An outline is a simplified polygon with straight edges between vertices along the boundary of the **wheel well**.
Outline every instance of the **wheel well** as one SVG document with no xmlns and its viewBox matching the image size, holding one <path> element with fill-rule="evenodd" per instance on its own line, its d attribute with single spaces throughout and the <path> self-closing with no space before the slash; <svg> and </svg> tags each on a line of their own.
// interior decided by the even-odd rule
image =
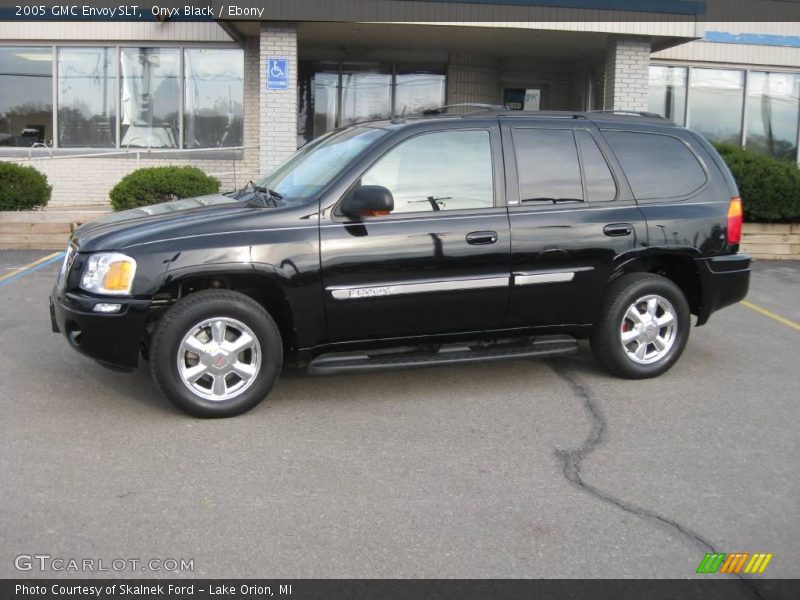
<svg viewBox="0 0 800 600">
<path fill-rule="evenodd" d="M 669 279 L 681 289 L 689 304 L 691 313 L 696 315 L 700 313 L 702 306 L 702 299 L 700 277 L 694 260 L 686 256 L 664 255 L 657 255 L 637 259 L 626 264 L 615 275 L 614 279 L 621 275 L 640 272 L 652 273 L 657 274 Z"/>
<path fill-rule="evenodd" d="M 239 292 L 250 297 L 263 306 L 275 321 L 280 332 L 284 348 L 284 355 L 288 356 L 296 347 L 295 327 L 293 314 L 285 295 L 279 285 L 267 276 L 253 274 L 209 274 L 188 277 L 168 283 L 154 295 L 153 309 L 148 323 L 144 351 L 149 344 L 149 340 L 157 322 L 170 306 L 184 297 L 198 291 L 210 289 L 226 289 Z"/>
</svg>

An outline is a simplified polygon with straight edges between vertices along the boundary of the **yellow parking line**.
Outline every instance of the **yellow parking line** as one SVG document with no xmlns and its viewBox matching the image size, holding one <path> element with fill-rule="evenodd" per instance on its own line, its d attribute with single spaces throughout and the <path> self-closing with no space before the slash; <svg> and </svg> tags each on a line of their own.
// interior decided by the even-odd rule
<svg viewBox="0 0 800 600">
<path fill-rule="evenodd" d="M 749 302 L 747 301 L 742 301 L 741 304 L 746 307 L 751 309 L 780 323 L 788 327 L 797 331 L 800 331 L 800 324 L 777 314 L 767 309 Z"/>
<path fill-rule="evenodd" d="M 62 254 L 62 252 L 56 252 L 41 258 L 33 262 L 28 264 L 0 277 L 0 282 L 15 276 L 42 263 L 46 262 L 53 259 L 55 257 Z"/>
</svg>

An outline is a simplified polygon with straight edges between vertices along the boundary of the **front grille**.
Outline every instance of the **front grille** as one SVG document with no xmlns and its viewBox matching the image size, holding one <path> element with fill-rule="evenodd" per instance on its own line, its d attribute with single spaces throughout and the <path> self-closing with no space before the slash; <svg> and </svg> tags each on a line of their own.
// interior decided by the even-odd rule
<svg viewBox="0 0 800 600">
<path fill-rule="evenodd" d="M 71 241 L 67 248 L 65 256 L 57 282 L 57 286 L 60 291 L 63 291 L 66 285 L 69 273 L 77 253 L 77 249 Z"/>
</svg>

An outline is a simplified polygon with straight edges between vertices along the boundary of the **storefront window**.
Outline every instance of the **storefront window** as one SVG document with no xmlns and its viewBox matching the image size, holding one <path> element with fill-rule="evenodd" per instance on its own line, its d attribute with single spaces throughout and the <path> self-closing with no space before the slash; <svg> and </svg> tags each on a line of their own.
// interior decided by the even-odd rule
<svg viewBox="0 0 800 600">
<path fill-rule="evenodd" d="M 344 66 L 341 78 L 342 95 L 341 104 L 340 126 L 345 126 L 360 120 L 387 119 L 391 117 L 391 87 L 392 77 L 388 68 L 381 67 Z"/>
<path fill-rule="evenodd" d="M 689 126 L 713 142 L 739 145 L 741 138 L 744 92 L 744 72 L 735 70 L 707 69 L 695 68 L 691 70 L 689 110 Z"/>
<path fill-rule="evenodd" d="M 685 122 L 686 102 L 687 69 L 683 67 L 651 66 L 649 73 L 649 111 L 663 116 L 682 126 Z"/>
<path fill-rule="evenodd" d="M 751 72 L 748 78 L 748 102 L 746 147 L 750 149 L 779 158 L 797 160 L 798 120 L 800 113 L 800 76 L 796 74 L 761 72 Z"/>
<path fill-rule="evenodd" d="M 445 83 L 446 79 L 443 70 L 436 70 L 405 66 L 398 67 L 395 82 L 395 114 L 409 114 L 420 113 L 425 110 L 445 105 Z"/>
<path fill-rule="evenodd" d="M 241 55 L 238 50 L 215 49 L 186 49 L 184 56 L 185 92 L 184 115 L 184 148 L 199 148 L 241 146 L 243 142 L 243 105 L 244 83 L 243 60 L 237 60 Z"/>
<path fill-rule="evenodd" d="M 62 147 L 114 147 L 116 143 L 116 73 L 115 52 L 113 48 L 59 48 L 58 53 L 58 144 Z"/>
<path fill-rule="evenodd" d="M 52 143 L 53 104 L 52 97 L 52 49 L 48 47 L 0 47 L 0 146 L 16 146 L 29 147 L 37 143 Z"/>
<path fill-rule="evenodd" d="M 299 146 L 333 129 L 351 124 L 358 121 L 374 119 L 390 119 L 393 115 L 419 113 L 426 109 L 441 106 L 445 101 L 445 78 L 444 69 L 427 65 L 373 65 L 304 61 L 299 64 L 298 77 L 298 142 Z"/>
<path fill-rule="evenodd" d="M 178 49 L 141 48 L 123 48 L 121 58 L 122 87 L 121 92 L 121 147 L 178 147 L 179 134 L 180 64 Z"/>
</svg>

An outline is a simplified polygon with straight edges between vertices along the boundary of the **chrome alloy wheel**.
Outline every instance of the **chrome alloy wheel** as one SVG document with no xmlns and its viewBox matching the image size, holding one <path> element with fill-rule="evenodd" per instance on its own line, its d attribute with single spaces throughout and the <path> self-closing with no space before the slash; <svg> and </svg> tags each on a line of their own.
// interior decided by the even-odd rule
<svg viewBox="0 0 800 600">
<path fill-rule="evenodd" d="M 178 349 L 177 358 L 178 372 L 182 381 L 192 392 L 205 399 L 212 401 L 225 401 L 239 396 L 254 383 L 260 370 L 262 358 L 260 344 L 253 331 L 246 325 L 238 320 L 226 317 L 213 317 L 197 324 L 185 335 Z"/>
<path fill-rule="evenodd" d="M 664 358 L 669 352 L 675 343 L 677 332 L 677 313 L 672 304 L 664 297 L 657 295 L 647 295 L 637 300 L 629 306 L 623 317 L 620 330 L 620 340 L 627 357 L 635 363 L 646 365 L 655 363 Z"/>
</svg>

